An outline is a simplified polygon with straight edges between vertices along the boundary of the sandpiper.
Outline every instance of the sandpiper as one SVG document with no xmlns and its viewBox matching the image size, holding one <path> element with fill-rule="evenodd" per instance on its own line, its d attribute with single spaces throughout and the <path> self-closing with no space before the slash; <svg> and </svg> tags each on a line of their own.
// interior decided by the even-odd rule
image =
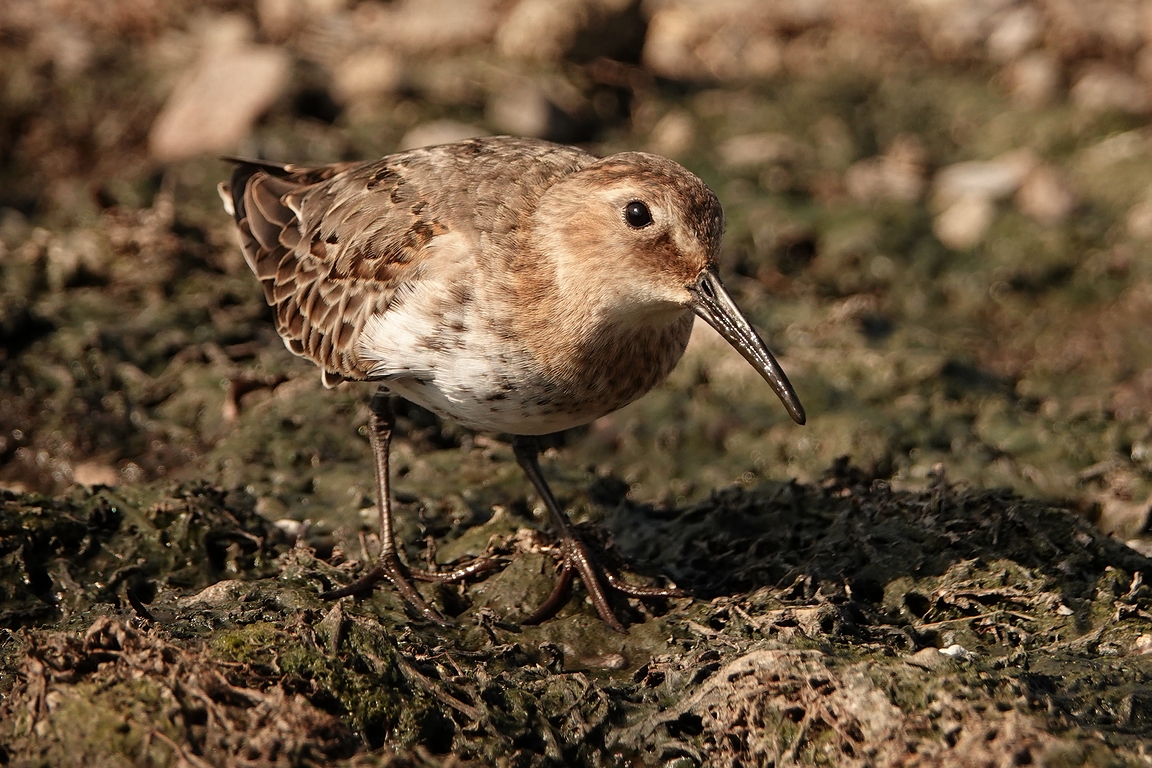
<svg viewBox="0 0 1152 768">
<path fill-rule="evenodd" d="M 686 347 L 695 315 L 709 323 L 760 372 L 799 425 L 805 412 L 785 374 L 721 283 L 716 269 L 725 218 L 716 196 L 698 177 L 666 158 L 634 151 L 599 158 L 578 148 L 520 138 L 492 137 L 402 152 L 374 161 L 306 167 L 237 159 L 230 182 L 219 185 L 225 207 L 234 217 L 246 261 L 261 282 L 287 348 L 317 364 L 326 387 L 348 380 L 379 383 L 370 408 L 370 437 L 374 455 L 381 549 L 375 569 L 355 583 L 325 594 L 330 598 L 364 592 L 386 578 L 409 605 L 430 620 L 444 621 L 411 584 L 411 579 L 458 581 L 492 567 L 484 558 L 449 573 L 410 569 L 397 557 L 389 485 L 389 449 L 394 420 L 388 396 L 398 395 L 474 430 L 512 434 L 514 455 L 547 508 L 559 538 L 560 575 L 554 592 L 526 622 L 541 621 L 562 605 L 574 575 L 579 575 L 603 621 L 624 632 L 606 596 L 607 588 L 638 597 L 677 595 L 678 590 L 635 587 L 604 569 L 574 531 L 540 471 L 535 437 L 588 423 L 637 399 L 667 377 Z"/>
</svg>

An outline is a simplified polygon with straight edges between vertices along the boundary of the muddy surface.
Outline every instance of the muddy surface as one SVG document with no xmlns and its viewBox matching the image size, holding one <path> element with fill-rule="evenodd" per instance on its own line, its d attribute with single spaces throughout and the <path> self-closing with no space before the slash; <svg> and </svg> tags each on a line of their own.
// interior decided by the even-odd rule
<svg viewBox="0 0 1152 768">
<path fill-rule="evenodd" d="M 1152 720 L 1150 634 L 1152 593 L 1142 579 L 1152 562 L 1098 532 L 1072 511 L 998 492 L 956 491 L 941 479 L 925 492 L 899 492 L 841 463 L 819 484 L 778 483 L 716 493 L 705 502 L 673 510 L 600 497 L 619 552 L 642 570 L 669 574 L 695 598 L 620 607 L 633 625 L 626 636 L 611 631 L 578 599 L 539 627 L 515 622 L 549 592 L 553 561 L 511 512 L 481 525 L 491 553 L 511 559 L 506 569 L 476 585 L 428 592 L 454 617 L 453 629 L 407 620 L 390 591 L 359 602 L 324 603 L 316 593 L 348 580 L 361 563 L 337 554 L 324 558 L 303 542 L 293 545 L 258 515 L 251 495 L 202 485 L 84 493 L 65 499 L 5 496 L 4 577 L 7 625 L 3 662 L 21 671 L 5 692 L 6 755 L 13 764 L 64 764 L 70 755 L 141 763 L 327 764 L 370 751 L 382 763 L 440 764 L 446 754 L 483 764 L 768 764 L 1096 764 L 1102 759 L 1140 762 Z"/>
<path fill-rule="evenodd" d="M 0 6 L 0 765 L 258 765 L 1146 765 L 1152 758 L 1152 541 L 1148 522 L 1152 483 L 1152 147 L 1144 9 L 1106 1 L 1086 17 L 1064 3 L 786 3 L 592 2 L 114 2 L 97 14 L 87 2 L 16 0 Z M 503 435 L 475 435 L 402 403 L 392 458 L 400 529 L 409 561 L 449 564 L 487 553 L 505 566 L 480 581 L 426 593 L 455 623 L 446 629 L 411 619 L 388 587 L 361 601 L 322 602 L 319 592 L 354 580 L 377 549 L 365 387 L 322 388 L 315 368 L 285 351 L 214 193 L 228 152 L 301 162 L 361 158 L 469 134 L 510 132 L 580 143 L 597 152 L 647 148 L 678 159 L 714 186 L 729 215 L 722 276 L 780 358 L 810 414 L 797 428 L 752 369 L 705 327 L 667 383 L 623 411 L 549 440 L 543 469 L 584 533 L 633 580 L 681 586 L 692 598 L 618 604 L 628 635 L 604 627 L 579 587 L 557 616 L 536 627 L 519 624 L 551 590 L 556 572 L 547 522 Z"/>
</svg>

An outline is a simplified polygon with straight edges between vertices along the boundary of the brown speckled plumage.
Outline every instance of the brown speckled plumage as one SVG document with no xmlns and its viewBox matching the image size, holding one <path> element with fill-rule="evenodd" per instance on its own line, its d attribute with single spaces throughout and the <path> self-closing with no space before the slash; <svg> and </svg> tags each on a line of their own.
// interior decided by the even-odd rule
<svg viewBox="0 0 1152 768">
<path fill-rule="evenodd" d="M 415 150 L 368 163 L 346 163 L 314 168 L 239 161 L 228 189 L 246 261 L 262 283 L 267 303 L 276 310 L 277 328 L 290 350 L 317 363 L 328 378 L 369 379 L 369 367 L 357 356 L 356 343 L 371 315 L 386 312 L 397 291 L 422 276 L 429 242 L 436 236 L 459 232 L 477 244 L 514 249 L 531 195 L 510 193 L 509 188 L 532 189 L 595 159 L 574 148 L 523 141 L 473 140 L 454 145 Z M 469 287 L 461 285 L 454 298 L 467 298 Z"/>
</svg>

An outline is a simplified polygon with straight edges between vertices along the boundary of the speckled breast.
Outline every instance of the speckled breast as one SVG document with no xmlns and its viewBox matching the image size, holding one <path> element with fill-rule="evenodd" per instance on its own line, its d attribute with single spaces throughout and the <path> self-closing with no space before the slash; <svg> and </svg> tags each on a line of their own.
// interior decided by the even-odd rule
<svg viewBox="0 0 1152 768">
<path fill-rule="evenodd" d="M 542 365 L 520 350 L 487 348 L 489 353 L 483 354 L 486 345 L 474 344 L 455 349 L 455 355 L 447 355 L 429 378 L 400 378 L 387 382 L 390 391 L 473 430 L 528 435 L 546 434 L 589 423 L 634 401 L 664 380 L 682 356 L 692 330 L 693 314 L 686 313 L 671 324 L 601 336 L 572 352 L 562 364 Z"/>
</svg>

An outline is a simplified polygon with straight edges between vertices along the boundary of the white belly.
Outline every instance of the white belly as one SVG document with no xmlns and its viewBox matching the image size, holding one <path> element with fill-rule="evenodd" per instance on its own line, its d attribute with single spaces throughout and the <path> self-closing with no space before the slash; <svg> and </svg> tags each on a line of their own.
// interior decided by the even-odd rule
<svg viewBox="0 0 1152 768">
<path fill-rule="evenodd" d="M 437 377 L 432 380 L 401 379 L 385 382 L 389 390 L 441 416 L 455 421 L 470 429 L 487 432 L 498 432 L 523 435 L 538 435 L 551 433 L 588 423 L 606 412 L 603 408 L 589 407 L 574 410 L 563 407 L 562 403 L 539 402 L 542 398 L 525 397 L 526 392 L 519 389 L 484 388 L 478 389 L 475 385 L 482 382 L 474 379 L 467 382 Z"/>
<path fill-rule="evenodd" d="M 374 363 L 370 373 L 391 391 L 435 413 L 474 430 L 528 435 L 545 434 L 584 424 L 609 411 L 592 404 L 576 405 L 545 378 L 529 353 L 511 340 L 497 337 L 482 320 L 471 315 L 456 317 L 444 312 L 432 318 L 425 312 L 407 313 L 402 310 L 375 317 L 366 326 L 358 346 L 360 357 Z M 420 302 L 411 302 L 408 306 L 421 307 Z"/>
<path fill-rule="evenodd" d="M 585 424 L 640 397 L 663 379 L 679 359 L 687 343 L 692 323 L 692 313 L 664 315 L 660 325 L 618 327 L 610 332 L 587 333 L 587 346 L 578 345 L 562 355 L 554 353 L 546 364 L 504 325 L 479 310 L 475 301 L 449 301 L 450 291 L 429 281 L 423 290 L 368 321 L 357 344 L 358 357 L 370 366 L 369 375 L 400 396 L 473 430 L 528 435 L 546 434 Z"/>
</svg>

